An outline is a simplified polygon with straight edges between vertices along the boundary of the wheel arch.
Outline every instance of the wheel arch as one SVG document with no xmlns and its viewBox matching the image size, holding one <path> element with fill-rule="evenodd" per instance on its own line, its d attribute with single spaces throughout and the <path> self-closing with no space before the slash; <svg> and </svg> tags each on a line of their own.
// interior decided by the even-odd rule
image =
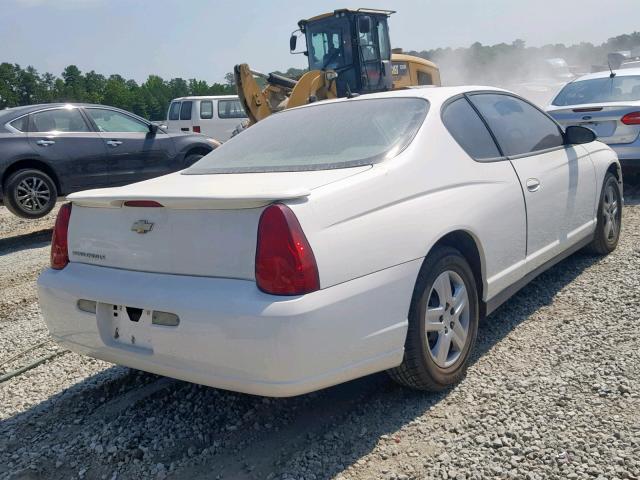
<svg viewBox="0 0 640 480">
<path fill-rule="evenodd" d="M 486 312 L 486 305 L 483 299 L 485 290 L 486 268 L 484 254 L 481 244 L 476 236 L 468 230 L 458 229 L 449 232 L 440 237 L 429 250 L 429 252 L 438 247 L 445 246 L 451 247 L 457 249 L 468 262 L 473 272 L 479 299 L 479 311 L 481 318 L 485 316 Z"/>
<path fill-rule="evenodd" d="M 215 148 L 213 148 L 207 144 L 203 143 L 198 143 L 194 144 L 188 145 L 183 149 L 183 159 L 186 159 L 190 155 L 194 154 L 198 154 L 205 155 L 211 152 Z"/>
<path fill-rule="evenodd" d="M 54 182 L 57 192 L 56 192 L 59 197 L 62 193 L 62 185 L 58 176 L 53 168 L 46 163 L 38 160 L 30 159 L 23 159 L 15 162 L 8 166 L 3 173 L 2 177 L 0 180 L 0 184 L 4 190 L 5 183 L 9 176 L 19 170 L 26 169 L 34 169 L 39 170 L 47 174 Z"/>
</svg>

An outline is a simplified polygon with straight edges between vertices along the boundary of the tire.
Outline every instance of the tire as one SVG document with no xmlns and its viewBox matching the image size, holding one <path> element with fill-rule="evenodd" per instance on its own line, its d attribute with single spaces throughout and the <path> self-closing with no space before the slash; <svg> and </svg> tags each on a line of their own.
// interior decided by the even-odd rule
<svg viewBox="0 0 640 480">
<path fill-rule="evenodd" d="M 616 249 L 619 239 L 622 226 L 622 197 L 618 181 L 612 173 L 608 171 L 604 180 L 598 208 L 597 224 L 593 240 L 586 248 L 591 252 L 600 255 L 607 255 Z"/>
<path fill-rule="evenodd" d="M 204 155 L 200 154 L 190 154 L 185 157 L 184 165 L 186 169 L 187 168 L 191 166 L 202 158 L 203 158 Z"/>
<path fill-rule="evenodd" d="M 37 219 L 45 216 L 54 208 L 57 198 L 57 191 L 54 181 L 45 173 L 36 169 L 23 169 L 17 171 L 9 176 L 4 185 L 4 203 L 8 210 L 17 216 L 28 219 Z"/>
<path fill-rule="evenodd" d="M 409 323 L 403 361 L 400 366 L 388 371 L 389 375 L 400 384 L 419 390 L 441 391 L 460 381 L 465 375 L 470 355 L 476 340 L 479 320 L 478 295 L 475 278 L 469 264 L 459 251 L 450 247 L 437 247 L 426 259 L 419 274 L 414 290 L 409 313 Z M 460 302 L 466 290 L 466 305 L 452 315 L 456 301 Z M 452 294 L 447 293 L 447 283 Z M 427 308 L 432 312 L 428 317 Z M 446 348 L 446 356 L 441 354 Z"/>
</svg>

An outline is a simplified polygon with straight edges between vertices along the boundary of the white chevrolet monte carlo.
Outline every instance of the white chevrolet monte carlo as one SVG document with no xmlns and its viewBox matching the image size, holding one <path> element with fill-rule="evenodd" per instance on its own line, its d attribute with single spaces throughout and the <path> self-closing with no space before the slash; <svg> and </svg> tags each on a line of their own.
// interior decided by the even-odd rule
<svg viewBox="0 0 640 480">
<path fill-rule="evenodd" d="M 420 389 L 440 390 L 462 379 L 475 341 L 479 321 L 539 273 L 583 246 L 605 255 L 616 247 L 621 229 L 622 181 L 617 155 L 584 127 L 569 127 L 565 132 L 544 112 L 509 92 L 485 87 L 448 87 L 396 91 L 314 104 L 274 114 L 218 148 L 187 170 L 124 187 L 87 191 L 71 195 L 59 212 L 52 243 L 52 265 L 38 278 L 40 305 L 53 338 L 73 351 L 130 367 L 224 389 L 270 396 L 295 396 L 386 369 L 400 383 Z"/>
</svg>

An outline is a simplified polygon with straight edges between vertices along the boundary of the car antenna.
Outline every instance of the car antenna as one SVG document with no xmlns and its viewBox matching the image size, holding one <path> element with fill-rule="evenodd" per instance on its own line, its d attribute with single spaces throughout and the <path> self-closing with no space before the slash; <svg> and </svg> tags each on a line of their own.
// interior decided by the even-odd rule
<svg viewBox="0 0 640 480">
<path fill-rule="evenodd" d="M 613 79 L 616 75 L 616 74 L 613 70 L 611 66 L 609 59 L 608 61 L 608 65 L 610 72 L 609 78 Z"/>
</svg>

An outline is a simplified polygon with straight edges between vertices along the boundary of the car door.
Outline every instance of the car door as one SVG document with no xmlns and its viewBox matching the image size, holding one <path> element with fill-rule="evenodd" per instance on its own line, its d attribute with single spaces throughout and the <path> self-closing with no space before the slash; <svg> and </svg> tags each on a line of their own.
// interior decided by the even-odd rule
<svg viewBox="0 0 640 480">
<path fill-rule="evenodd" d="M 594 228 L 596 187 L 594 166 L 586 149 L 578 145 L 565 145 L 562 130 L 551 118 L 529 103 L 512 95 L 494 92 L 468 95 L 471 101 L 483 117 L 494 134 L 501 149 L 510 161 L 520 180 L 527 211 L 527 270 L 533 270 L 590 234 Z"/>
<path fill-rule="evenodd" d="M 167 134 L 159 129 L 154 134 L 149 123 L 124 112 L 104 107 L 86 107 L 85 111 L 102 138 L 109 155 L 110 185 L 123 185 L 166 174 L 171 172 L 174 158 L 176 154 L 173 142 Z"/>
<path fill-rule="evenodd" d="M 168 126 L 171 131 L 191 132 L 194 122 L 192 118 L 193 116 L 193 100 L 182 100 L 180 101 L 173 101 L 170 106 L 168 117 Z"/>
<path fill-rule="evenodd" d="M 70 106 L 56 108 L 51 108 L 29 114 L 28 141 L 38 157 L 53 167 L 59 178 L 64 194 L 88 188 L 98 187 L 107 185 L 109 181 L 108 154 L 103 140 L 97 132 L 92 129 L 78 108 Z"/>
</svg>

